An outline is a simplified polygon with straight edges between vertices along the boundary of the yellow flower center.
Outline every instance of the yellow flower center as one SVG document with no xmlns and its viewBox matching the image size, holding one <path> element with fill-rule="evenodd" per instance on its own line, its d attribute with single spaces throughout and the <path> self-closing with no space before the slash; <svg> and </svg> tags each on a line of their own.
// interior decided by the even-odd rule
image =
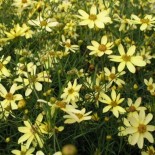
<svg viewBox="0 0 155 155">
<path fill-rule="evenodd" d="M 135 105 L 134 107 L 133 105 L 129 107 L 129 112 L 132 112 L 136 111 Z"/>
<path fill-rule="evenodd" d="M 140 21 L 143 23 L 149 24 L 150 20 L 148 19 L 141 19 Z"/>
<path fill-rule="evenodd" d="M 7 93 L 5 97 L 7 100 L 13 100 L 13 94 L 11 93 Z"/>
<path fill-rule="evenodd" d="M 131 60 L 131 56 L 129 56 L 125 54 L 125 55 L 122 56 L 122 59 L 126 62 L 127 62 Z"/>
<path fill-rule="evenodd" d="M 66 47 L 71 47 L 71 44 L 67 42 L 65 44 Z"/>
<path fill-rule="evenodd" d="M 37 76 L 35 75 L 31 75 L 29 78 L 30 83 L 35 83 L 36 81 Z"/>
<path fill-rule="evenodd" d="M 27 0 L 22 0 L 22 3 L 27 3 Z"/>
<path fill-rule="evenodd" d="M 139 133 L 145 133 L 146 131 L 146 125 L 142 124 L 139 124 L 138 129 Z"/>
<path fill-rule="evenodd" d="M 150 155 L 155 155 L 155 154 L 154 150 L 150 149 L 149 148 L 148 153 Z"/>
<path fill-rule="evenodd" d="M 117 102 L 116 101 L 112 101 L 111 104 L 112 107 L 116 107 L 117 106 Z"/>
<path fill-rule="evenodd" d="M 148 87 L 148 90 L 152 90 L 153 89 L 153 85 L 151 84 L 152 85 L 148 85 L 147 89 Z"/>
<path fill-rule="evenodd" d="M 74 89 L 72 88 L 71 87 L 68 91 L 69 94 L 73 94 L 74 93 Z"/>
<path fill-rule="evenodd" d="M 74 114 L 80 119 L 84 116 L 83 115 L 79 113 Z"/>
<path fill-rule="evenodd" d="M 105 45 L 104 44 L 100 44 L 98 48 L 98 50 L 103 51 L 101 52 L 105 52 L 107 49 Z"/>
<path fill-rule="evenodd" d="M 3 65 L 0 61 L 0 71 L 3 67 Z"/>
<path fill-rule="evenodd" d="M 25 151 L 21 151 L 20 154 L 21 155 L 26 155 L 26 152 Z"/>
<path fill-rule="evenodd" d="M 95 21 L 97 18 L 98 17 L 94 14 L 90 14 L 89 17 L 89 19 Z"/>
<path fill-rule="evenodd" d="M 46 26 L 47 25 L 47 21 L 44 20 L 40 22 L 41 27 Z"/>
<path fill-rule="evenodd" d="M 115 74 L 113 73 L 112 72 L 109 76 L 109 78 L 113 80 L 114 79 L 116 78 Z"/>
</svg>

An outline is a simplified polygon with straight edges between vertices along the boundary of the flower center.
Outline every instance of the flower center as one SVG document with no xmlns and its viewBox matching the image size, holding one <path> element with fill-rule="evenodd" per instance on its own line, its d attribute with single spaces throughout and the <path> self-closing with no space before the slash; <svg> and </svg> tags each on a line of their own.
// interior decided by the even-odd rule
<svg viewBox="0 0 155 155">
<path fill-rule="evenodd" d="M 98 17 L 94 14 L 90 14 L 89 17 L 89 19 L 95 21 L 97 18 Z"/>
<path fill-rule="evenodd" d="M 26 152 L 25 151 L 21 151 L 20 154 L 21 155 L 26 155 Z"/>
<path fill-rule="evenodd" d="M 153 89 L 153 85 L 148 85 L 148 90 L 152 90 Z"/>
<path fill-rule="evenodd" d="M 69 94 L 73 94 L 74 90 L 73 88 L 70 88 L 68 91 Z"/>
<path fill-rule="evenodd" d="M 71 44 L 67 42 L 65 44 L 66 47 L 71 47 Z"/>
<path fill-rule="evenodd" d="M 134 107 L 133 105 L 129 107 L 129 112 L 132 112 L 136 111 L 135 105 Z"/>
<path fill-rule="evenodd" d="M 155 155 L 155 152 L 151 149 L 149 149 L 148 152 L 149 155 Z"/>
<path fill-rule="evenodd" d="M 80 119 L 84 116 L 83 115 L 79 113 L 74 114 Z"/>
<path fill-rule="evenodd" d="M 122 59 L 126 62 L 127 62 L 131 60 L 131 56 L 129 56 L 125 54 L 125 55 L 122 56 Z"/>
<path fill-rule="evenodd" d="M 143 23 L 149 24 L 150 20 L 148 19 L 141 19 L 140 21 Z"/>
<path fill-rule="evenodd" d="M 11 93 L 7 93 L 5 97 L 7 100 L 13 100 L 13 94 Z"/>
<path fill-rule="evenodd" d="M 37 76 L 35 75 L 31 75 L 29 79 L 30 83 L 35 83 L 36 81 Z"/>
<path fill-rule="evenodd" d="M 113 73 L 112 72 L 109 76 L 109 78 L 113 80 L 114 79 L 116 78 L 115 74 Z"/>
<path fill-rule="evenodd" d="M 59 102 L 56 102 L 56 105 L 61 108 L 65 108 L 66 107 L 66 103 L 61 101 L 57 101 Z"/>
<path fill-rule="evenodd" d="M 103 51 L 101 52 L 105 52 L 107 48 L 106 47 L 104 44 L 100 44 L 98 48 L 98 50 Z"/>
<path fill-rule="evenodd" d="M 0 61 L 0 71 L 3 67 L 3 65 Z"/>
<path fill-rule="evenodd" d="M 27 0 L 22 0 L 22 3 L 27 3 Z"/>
<path fill-rule="evenodd" d="M 46 26 L 47 25 L 47 21 L 44 20 L 40 22 L 41 27 Z"/>
<path fill-rule="evenodd" d="M 112 101 L 111 104 L 112 107 L 116 107 L 117 106 L 117 102 L 116 101 Z"/>
<path fill-rule="evenodd" d="M 139 133 L 145 133 L 146 131 L 146 125 L 142 124 L 139 124 L 138 129 Z"/>
</svg>

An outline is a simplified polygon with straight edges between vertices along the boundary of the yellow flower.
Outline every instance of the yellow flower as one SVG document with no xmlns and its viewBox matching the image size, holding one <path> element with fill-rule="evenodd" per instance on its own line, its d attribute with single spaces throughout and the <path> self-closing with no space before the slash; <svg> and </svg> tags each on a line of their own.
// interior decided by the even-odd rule
<svg viewBox="0 0 155 155">
<path fill-rule="evenodd" d="M 53 30 L 50 28 L 57 26 L 59 23 L 54 19 L 50 18 L 46 19 L 40 16 L 38 16 L 36 20 L 29 20 L 28 23 L 33 26 L 37 26 L 41 28 L 41 29 L 45 29 L 47 32 L 51 32 Z"/>
<path fill-rule="evenodd" d="M 65 37 L 66 36 L 62 35 L 62 42 L 60 42 L 60 45 L 64 47 L 65 47 L 65 52 L 72 51 L 74 54 L 76 50 L 77 51 L 79 48 L 79 46 L 77 45 L 73 45 L 71 44 L 71 40 L 69 39 L 65 39 Z"/>
<path fill-rule="evenodd" d="M 153 78 L 151 76 L 149 80 L 145 79 L 144 80 L 145 85 L 147 86 L 147 90 L 151 93 L 155 92 L 155 83 L 153 83 Z"/>
<path fill-rule="evenodd" d="M 77 79 L 75 79 L 73 84 L 73 86 L 71 82 L 69 82 L 67 88 L 65 88 L 62 95 L 61 96 L 61 97 L 65 102 L 73 104 L 76 108 L 77 107 L 76 103 L 79 99 L 79 92 L 82 85 L 80 84 L 79 86 L 77 83 Z"/>
<path fill-rule="evenodd" d="M 143 151 L 142 150 L 141 155 L 154 155 L 155 154 L 155 150 L 153 146 L 148 146 L 147 149 L 147 151 Z"/>
<path fill-rule="evenodd" d="M 14 94 L 17 89 L 17 84 L 13 84 L 11 87 L 9 92 L 7 92 L 7 91 L 3 85 L 1 83 L 0 86 L 0 96 L 5 99 L 2 101 L 1 100 L 1 105 L 4 109 L 8 109 L 9 111 L 9 109 L 13 110 L 18 109 L 18 107 L 16 103 L 15 102 L 20 100 L 23 99 L 22 95 L 20 94 Z"/>
<path fill-rule="evenodd" d="M 120 98 L 120 94 L 116 95 L 116 94 L 115 90 L 112 90 L 111 94 L 111 98 L 107 95 L 103 93 L 100 94 L 100 96 L 99 101 L 103 103 L 107 104 L 107 106 L 103 108 L 103 113 L 104 113 L 110 110 L 114 115 L 114 116 L 118 118 L 119 117 L 119 113 L 122 114 L 126 112 L 125 109 L 120 106 L 119 106 L 124 100 L 124 98 Z"/>
<path fill-rule="evenodd" d="M 110 83 L 114 83 L 113 82 L 117 84 L 119 86 L 123 86 L 121 85 L 125 84 L 125 82 L 119 78 L 121 76 L 125 74 L 125 71 L 124 71 L 117 73 L 116 74 L 116 70 L 115 67 L 112 67 L 111 71 L 106 67 L 104 67 L 104 72 L 106 73 L 104 73 L 106 78 L 107 78 Z"/>
<path fill-rule="evenodd" d="M 126 108 L 126 109 L 128 113 L 128 117 L 130 117 L 134 115 L 137 111 L 146 110 L 146 107 L 144 107 L 140 106 L 141 102 L 141 97 L 138 97 L 134 103 L 133 102 L 131 98 L 128 98 L 128 102 L 127 103 L 129 107 Z"/>
<path fill-rule="evenodd" d="M 11 76 L 10 75 L 10 71 L 4 66 L 9 63 L 11 59 L 11 56 L 9 56 L 6 58 L 4 58 L 4 55 L 3 55 L 0 60 L 0 77 L 4 77 L 2 76 L 7 77 Z"/>
<path fill-rule="evenodd" d="M 105 24 L 110 23 L 111 23 L 111 18 L 109 16 L 109 12 L 107 10 L 101 11 L 98 15 L 97 13 L 97 9 L 95 5 L 93 5 L 90 10 L 90 14 L 89 14 L 82 10 L 78 10 L 78 11 L 81 16 L 78 15 L 77 17 L 78 17 L 83 20 L 78 24 L 81 25 L 88 25 L 88 26 L 90 29 L 95 27 L 95 26 L 99 28 L 104 28 L 105 26 Z"/>
<path fill-rule="evenodd" d="M 15 155 L 34 155 L 32 153 L 36 150 L 34 149 L 36 148 L 32 147 L 28 149 L 27 149 L 25 145 L 21 145 L 21 150 L 12 150 L 11 153 Z"/>
<path fill-rule="evenodd" d="M 75 109 L 73 106 L 69 105 L 63 110 L 67 113 L 69 114 L 67 115 L 62 116 L 67 120 L 63 121 L 65 122 L 63 123 L 70 124 L 77 122 L 79 123 L 86 120 L 90 120 L 91 118 L 92 117 L 88 115 L 93 112 L 91 111 L 90 111 L 86 113 L 85 114 L 86 110 L 84 107 L 82 110 Z"/>
<path fill-rule="evenodd" d="M 30 146 L 32 142 L 36 142 L 37 145 L 38 143 L 40 148 L 44 147 L 43 146 L 43 142 L 44 144 L 42 137 L 41 139 L 42 135 L 41 137 L 40 127 L 43 117 L 44 116 L 40 113 L 36 119 L 34 126 L 33 124 L 30 124 L 32 123 L 28 120 L 29 121 L 24 121 L 24 125 L 26 126 L 18 127 L 18 131 L 22 133 L 23 133 L 25 134 L 18 139 L 18 144 L 22 143 L 26 141 L 26 148 L 28 149 Z"/>
<path fill-rule="evenodd" d="M 104 55 L 104 54 L 108 54 L 108 55 L 112 53 L 112 50 L 109 50 L 113 47 L 113 43 L 111 42 L 107 42 L 107 36 L 106 35 L 102 37 L 101 40 L 101 44 L 96 41 L 92 40 L 94 41 L 91 41 L 91 42 L 93 46 L 87 46 L 88 49 L 92 51 L 88 54 L 90 55 L 94 55 L 100 57 Z"/>
<path fill-rule="evenodd" d="M 118 47 L 118 49 L 120 56 L 115 55 L 111 55 L 109 56 L 110 60 L 116 62 L 120 62 L 119 66 L 118 67 L 118 71 L 120 72 L 124 70 L 125 66 L 127 66 L 127 67 L 131 73 L 135 73 L 136 71 L 135 66 L 145 66 L 146 64 L 146 63 L 141 56 L 134 56 L 135 51 L 136 47 L 137 46 L 132 45 L 128 50 L 126 54 L 124 48 L 121 43 Z"/>
<path fill-rule="evenodd" d="M 142 31 L 147 30 L 151 30 L 152 28 L 153 26 L 154 28 L 155 21 L 155 17 L 154 17 L 151 15 L 145 15 L 145 17 L 144 18 L 140 18 L 137 16 L 133 14 L 134 15 L 131 15 L 132 20 L 129 22 L 132 22 L 134 24 L 141 24 L 140 29 Z"/>
<path fill-rule="evenodd" d="M 137 144 L 140 149 L 142 149 L 144 144 L 144 138 L 145 138 L 151 143 L 155 142 L 154 141 L 154 139 L 151 133 L 149 132 L 155 131 L 155 126 L 151 125 L 148 125 L 148 123 L 152 120 L 153 116 L 150 112 L 146 117 L 145 112 L 146 111 L 142 110 L 138 113 L 136 113 L 132 116 L 128 118 L 128 124 L 123 124 L 126 126 L 124 131 L 122 132 L 126 133 L 123 135 L 129 135 L 128 142 L 129 140 L 129 144 L 133 145 Z"/>
</svg>

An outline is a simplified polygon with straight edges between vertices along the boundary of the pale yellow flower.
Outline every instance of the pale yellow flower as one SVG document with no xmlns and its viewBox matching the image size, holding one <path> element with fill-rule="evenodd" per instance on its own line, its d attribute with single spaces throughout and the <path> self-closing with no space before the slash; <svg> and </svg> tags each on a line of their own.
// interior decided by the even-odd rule
<svg viewBox="0 0 155 155">
<path fill-rule="evenodd" d="M 128 117 L 134 116 L 133 115 L 137 112 L 142 110 L 146 110 L 146 107 L 140 106 L 142 98 L 141 100 L 141 97 L 138 97 L 134 103 L 133 102 L 131 98 L 128 98 L 127 105 L 128 103 L 128 107 L 126 109 L 128 113 Z"/>
<path fill-rule="evenodd" d="M 126 82 L 119 78 L 119 77 L 125 74 L 125 71 L 124 71 L 117 73 L 116 72 L 116 68 L 113 66 L 111 70 L 111 71 L 106 67 L 104 67 L 104 73 L 105 71 L 104 75 L 105 73 L 105 78 L 107 78 L 110 83 L 114 83 L 113 82 L 117 84 L 119 86 L 121 86 L 125 84 L 125 83 Z"/>
<path fill-rule="evenodd" d="M 66 87 L 63 91 L 63 95 L 62 93 L 61 97 L 65 102 L 73 104 L 76 108 L 77 107 L 76 103 L 79 99 L 79 94 L 80 88 L 83 86 L 81 84 L 77 84 L 77 79 L 75 79 L 73 85 L 69 80 L 68 84 L 67 89 Z"/>
<path fill-rule="evenodd" d="M 132 45 L 128 50 L 129 51 L 125 52 L 124 48 L 121 43 L 118 47 L 118 49 L 120 56 L 114 55 L 110 55 L 109 57 L 111 61 L 118 62 L 120 63 L 118 67 L 118 71 L 120 72 L 124 70 L 125 66 L 127 66 L 127 67 L 131 73 L 135 73 L 136 71 L 135 65 L 136 66 L 145 66 L 146 64 L 146 63 L 141 56 L 134 56 L 135 50 L 136 50 L 136 46 Z"/>
<path fill-rule="evenodd" d="M 155 83 L 153 82 L 153 78 L 151 77 L 148 79 L 150 80 L 144 79 L 144 82 L 147 87 L 147 89 L 150 93 L 154 93 L 155 91 Z"/>
<path fill-rule="evenodd" d="M 62 35 L 62 42 L 60 42 L 60 45 L 64 47 L 65 47 L 65 52 L 72 51 L 74 54 L 79 48 L 79 46 L 77 45 L 73 45 L 71 44 L 71 40 L 69 39 L 65 39 L 65 37 L 66 36 Z"/>
<path fill-rule="evenodd" d="M 90 55 L 94 55 L 100 57 L 104 55 L 104 54 L 108 54 L 108 55 L 112 53 L 111 47 L 112 49 L 113 45 L 113 42 L 108 42 L 108 39 L 106 35 L 101 38 L 101 43 L 97 43 L 99 42 L 93 40 L 92 42 L 91 40 L 91 42 L 93 46 L 87 46 L 88 49 L 92 51 L 88 54 Z"/>
<path fill-rule="evenodd" d="M 148 146 L 146 151 L 142 151 L 141 154 L 142 155 L 154 155 L 155 153 L 155 148 L 152 146 Z"/>
<path fill-rule="evenodd" d="M 95 27 L 95 26 L 99 28 L 104 28 L 105 26 L 105 24 L 110 23 L 112 22 L 110 17 L 109 16 L 109 12 L 106 10 L 102 11 L 97 14 L 97 7 L 94 5 L 93 5 L 90 10 L 90 14 L 89 14 L 82 10 L 78 10 L 78 11 L 81 16 L 78 15 L 77 17 L 79 17 L 82 21 L 78 24 L 81 25 L 88 25 L 88 26 L 90 29 Z"/>
<path fill-rule="evenodd" d="M 22 96 L 21 94 L 14 94 L 17 89 L 17 84 L 13 84 L 11 87 L 9 93 L 1 83 L 0 85 L 0 96 L 5 99 L 0 103 L 3 108 L 6 109 L 6 108 L 9 109 L 13 110 L 18 109 L 18 107 L 16 103 L 16 101 L 18 101 L 24 98 Z"/>
<path fill-rule="evenodd" d="M 64 123 L 69 124 L 71 124 L 77 122 L 79 123 L 86 120 L 90 120 L 91 118 L 90 113 L 91 115 L 92 111 L 90 111 L 86 113 L 86 109 L 84 108 L 80 110 L 74 108 L 73 106 L 69 105 L 63 110 L 69 115 L 65 115 L 62 117 L 66 119 L 64 122 Z"/>
<path fill-rule="evenodd" d="M 36 148 L 32 147 L 28 149 L 27 149 L 25 145 L 22 144 L 21 146 L 21 150 L 12 150 L 11 153 L 15 155 L 33 155 L 33 152 L 36 150 L 34 149 Z"/>
<path fill-rule="evenodd" d="M 142 149 L 144 144 L 144 138 L 145 138 L 151 143 L 155 142 L 154 141 L 154 139 L 151 133 L 149 132 L 155 131 L 155 126 L 151 125 L 148 125 L 148 123 L 152 120 L 153 116 L 151 113 L 150 113 L 146 115 L 145 116 L 145 112 L 146 111 L 142 110 L 138 113 L 136 113 L 132 116 L 128 118 L 128 122 L 127 124 L 123 124 L 126 126 L 124 131 L 122 132 L 126 133 L 123 135 L 129 135 L 128 142 L 129 140 L 129 144 L 133 145 L 137 144 L 140 149 Z"/>
<path fill-rule="evenodd" d="M 38 16 L 37 19 L 33 20 L 29 20 L 28 22 L 30 25 L 40 27 L 41 29 L 45 29 L 47 32 L 51 32 L 52 31 L 52 27 L 54 27 L 58 25 L 59 24 L 55 19 L 49 18 L 46 19 L 40 16 Z"/>
<path fill-rule="evenodd" d="M 14 81 L 22 83 L 22 84 L 18 86 L 22 87 L 20 88 L 27 87 L 25 93 L 26 96 L 28 96 L 32 93 L 33 89 L 38 90 L 36 91 L 41 91 L 43 86 L 41 85 L 43 84 L 39 82 L 47 82 L 51 83 L 52 81 L 51 82 L 50 77 L 48 73 L 46 72 L 48 71 L 43 71 L 39 73 L 37 73 L 37 66 L 32 63 L 28 63 L 26 67 L 27 68 L 27 72 L 21 72 L 23 73 L 23 77 L 20 76 L 14 80 Z"/>
<path fill-rule="evenodd" d="M 105 93 L 101 93 L 100 96 L 99 101 L 103 103 L 107 104 L 107 106 L 103 108 L 103 113 L 110 111 L 113 111 L 111 112 L 115 115 L 114 116 L 118 118 L 119 117 L 119 113 L 122 114 L 126 112 L 125 109 L 120 106 L 120 105 L 124 100 L 124 98 L 120 98 L 120 94 L 117 95 L 115 91 L 116 90 L 112 90 L 111 94 L 111 98 L 107 95 Z"/>
<path fill-rule="evenodd" d="M 26 142 L 26 148 L 28 149 L 30 146 L 32 142 L 36 142 L 36 144 L 39 144 L 39 147 L 42 148 L 44 143 L 43 138 L 42 140 L 42 135 L 40 131 L 40 126 L 43 119 L 43 116 L 41 112 L 37 117 L 35 123 L 33 124 L 31 124 L 30 120 L 26 121 L 24 121 L 24 125 L 26 126 L 18 127 L 18 131 L 22 133 L 23 133 L 25 134 L 21 136 L 18 140 L 18 144 L 25 142 Z"/>
<path fill-rule="evenodd" d="M 132 22 L 132 24 L 140 24 L 141 25 L 140 28 L 141 31 L 147 30 L 151 30 L 153 26 L 154 28 L 155 24 L 155 17 L 154 17 L 151 15 L 145 15 L 144 18 L 140 18 L 137 16 L 133 14 L 131 16 L 132 20 L 129 22 Z"/>
<path fill-rule="evenodd" d="M 11 56 L 9 56 L 5 58 L 4 59 L 4 54 L 0 59 L 0 77 L 9 77 L 10 75 L 10 70 L 8 70 L 5 66 L 10 62 L 11 58 Z"/>
</svg>

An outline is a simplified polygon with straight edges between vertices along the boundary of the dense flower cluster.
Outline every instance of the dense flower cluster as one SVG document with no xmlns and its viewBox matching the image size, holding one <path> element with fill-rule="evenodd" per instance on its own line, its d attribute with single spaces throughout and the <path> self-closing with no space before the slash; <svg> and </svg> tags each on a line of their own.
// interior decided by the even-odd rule
<svg viewBox="0 0 155 155">
<path fill-rule="evenodd" d="M 155 0 L 90 0 L 86 1 L 70 0 L 0 0 L 0 110 L 0 154 L 5 155 L 9 154 L 20 155 L 62 155 L 93 154 L 97 155 L 106 154 L 134 154 L 151 155 L 155 154 L 155 117 L 153 116 L 155 113 L 155 76 L 154 68 L 155 48 L 154 44 L 155 36 Z"/>
</svg>

